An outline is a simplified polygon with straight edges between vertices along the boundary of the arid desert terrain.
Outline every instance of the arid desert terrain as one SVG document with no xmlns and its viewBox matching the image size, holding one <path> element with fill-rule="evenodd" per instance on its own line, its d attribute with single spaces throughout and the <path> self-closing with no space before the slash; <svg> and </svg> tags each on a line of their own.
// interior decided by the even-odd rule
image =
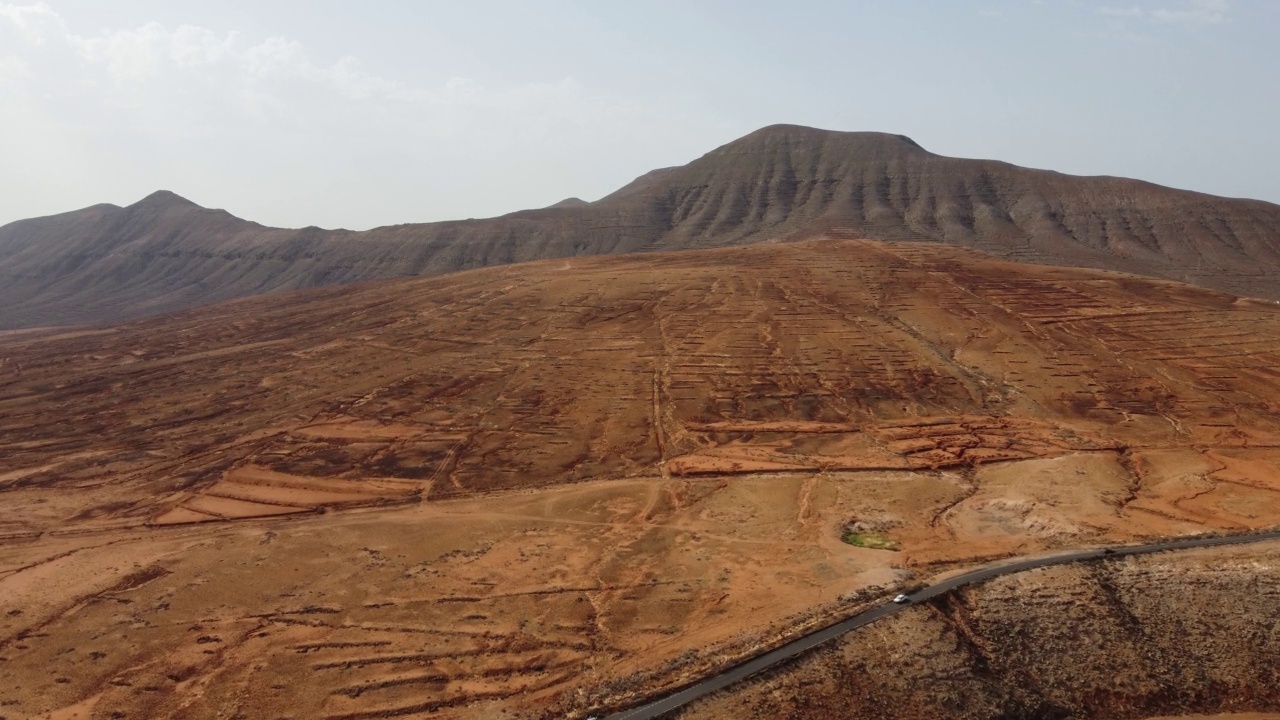
<svg viewBox="0 0 1280 720">
<path fill-rule="evenodd" d="M 1280 306 L 1177 283 L 1101 271 L 1019 264 L 948 245 L 875 242 L 844 236 L 725 249 L 549 260 L 446 275 L 255 297 L 116 326 L 11 331 L 0 335 L 0 710 L 2 718 L 579 718 L 598 708 L 617 708 L 929 578 L 1003 558 L 1163 537 L 1274 528 L 1280 508 Z M 795 666 L 688 709 L 687 717 L 813 717 L 861 702 L 866 717 L 1140 717 L 1277 710 L 1275 664 L 1280 661 L 1274 543 L 1037 571 L 978 587 L 850 636 Z M 1060 682 L 1084 663 L 1094 674 Z"/>
</svg>

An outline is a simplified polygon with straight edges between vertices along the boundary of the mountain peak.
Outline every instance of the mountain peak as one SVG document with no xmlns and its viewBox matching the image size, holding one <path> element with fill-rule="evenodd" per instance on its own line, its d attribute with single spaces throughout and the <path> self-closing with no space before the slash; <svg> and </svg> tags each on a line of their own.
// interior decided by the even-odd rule
<svg viewBox="0 0 1280 720">
<path fill-rule="evenodd" d="M 128 208 L 157 208 L 161 209 L 174 208 L 200 208 L 201 206 L 173 192 L 166 190 L 157 190 L 132 205 Z"/>
<path fill-rule="evenodd" d="M 836 131 L 791 124 L 777 124 L 764 127 L 727 144 L 713 152 L 731 154 L 775 149 L 780 146 L 794 147 L 816 147 L 826 145 L 842 151 L 901 152 L 913 153 L 928 152 L 911 138 L 904 135 L 870 131 Z"/>
<path fill-rule="evenodd" d="M 554 208 L 574 208 L 589 205 L 589 203 L 577 197 L 569 197 L 546 207 L 549 209 Z"/>
</svg>

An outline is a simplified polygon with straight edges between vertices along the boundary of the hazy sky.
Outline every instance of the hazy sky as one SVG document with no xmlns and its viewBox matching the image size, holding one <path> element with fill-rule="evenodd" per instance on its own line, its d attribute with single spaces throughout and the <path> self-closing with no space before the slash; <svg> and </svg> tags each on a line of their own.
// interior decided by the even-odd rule
<svg viewBox="0 0 1280 720">
<path fill-rule="evenodd" d="M 33 4 L 0 2 L 0 223 L 105 202 L 128 204 L 160 187 L 269 225 L 365 228 L 385 224 L 487 216 L 551 203 L 572 195 L 594 200 L 652 168 L 681 164 L 758 127 L 780 121 L 843 130 L 880 130 L 909 135 L 928 150 L 947 155 L 992 158 L 1079 174 L 1124 175 L 1218 194 L 1280 200 L 1280 3 L 1273 0 L 914 0 L 791 2 L 465 2 L 308 0 L 189 2 L 174 0 L 54 0 Z"/>
</svg>

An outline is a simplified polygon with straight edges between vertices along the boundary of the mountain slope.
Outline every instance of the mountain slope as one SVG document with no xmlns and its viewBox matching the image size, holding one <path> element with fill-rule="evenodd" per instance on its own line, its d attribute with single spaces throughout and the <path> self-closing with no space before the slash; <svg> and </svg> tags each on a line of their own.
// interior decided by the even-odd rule
<svg viewBox="0 0 1280 720">
<path fill-rule="evenodd" d="M 1120 270 L 1187 281 L 1241 295 L 1280 298 L 1280 206 L 1258 201 L 1227 199 L 1118 178 L 1069 176 L 991 161 L 950 158 L 932 154 L 906 137 L 877 133 L 845 133 L 782 125 L 765 128 L 713 151 L 683 167 L 655 170 L 595 203 L 567 202 L 490 219 L 381 227 L 367 232 L 269 228 L 195 205 L 171 193 L 159 192 L 129 207 L 97 206 L 66 214 L 17 222 L 0 228 L 0 328 L 126 319 L 245 295 L 400 276 L 430 274 L 553 257 L 724 246 L 825 234 L 892 240 L 929 240 L 973 247 L 1010 259 Z"/>
<path fill-rule="evenodd" d="M 1103 272 L 1011 263 L 941 244 L 816 240 L 686 252 L 553 260 L 438 276 L 253 297 L 114 327 L 0 334 L 0 663 L 0 705 L 6 718 L 92 717 L 269 718 L 455 718 L 579 718 L 622 697 L 674 686 L 914 582 L 1006 556 L 1164 536 L 1273 527 L 1280 509 L 1280 307 L 1175 283 Z M 847 703 L 858 697 L 880 717 L 1029 717 L 1094 701 L 1098 717 L 1126 717 L 1124 695 L 1168 708 L 1163 687 L 1188 688 L 1196 708 L 1275 697 L 1276 550 L 1259 547 L 1188 566 L 1160 555 L 1100 587 L 1061 568 L 1005 578 L 1000 591 L 951 623 L 924 607 L 858 635 L 811 659 L 818 676 L 780 669 L 781 694 L 743 687 L 732 717 L 860 717 Z M 785 706 L 794 689 L 812 705 Z"/>
<path fill-rule="evenodd" d="M 773 126 L 726 145 L 683 168 L 664 187 L 672 209 L 669 235 L 660 244 L 673 249 L 692 245 L 733 243 L 758 239 L 762 234 L 809 233 L 820 230 L 852 231 L 855 236 L 889 240 L 934 240 L 974 247 L 1013 259 L 1126 270 L 1169 278 L 1188 279 L 1217 289 L 1274 296 L 1280 289 L 1264 277 L 1258 262 L 1272 268 L 1280 259 L 1280 206 L 1257 201 L 1226 199 L 1121 178 L 1072 176 L 991 161 L 952 158 L 931 154 L 906 137 L 873 133 L 837 133 L 790 126 Z"/>
</svg>

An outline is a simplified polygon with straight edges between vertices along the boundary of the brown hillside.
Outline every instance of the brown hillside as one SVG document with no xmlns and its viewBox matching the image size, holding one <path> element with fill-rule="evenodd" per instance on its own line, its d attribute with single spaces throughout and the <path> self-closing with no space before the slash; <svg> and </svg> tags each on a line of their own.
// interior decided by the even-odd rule
<svg viewBox="0 0 1280 720">
<path fill-rule="evenodd" d="M 115 327 L 0 333 L 0 675 L 0 713 L 7 717 L 272 717 L 562 717 L 675 682 L 914 581 L 1006 556 L 1152 537 L 1275 526 L 1280 515 L 1280 307 L 1177 283 L 1097 271 L 1016 264 L 937 244 L 829 239 L 690 252 L 552 260 L 441 276 L 255 297 Z M 1019 708 L 1001 677 L 966 686 L 968 651 L 942 657 L 930 648 L 903 655 L 922 678 L 959 673 L 956 693 L 988 688 L 993 702 Z M 978 618 L 978 642 L 1013 642 L 1009 663 L 1037 651 L 1039 632 L 998 607 Z M 1276 657 L 1253 613 L 1217 631 L 1245 663 Z M 1234 694 L 1259 682 L 1227 658 L 1181 662 L 1160 679 L 1203 670 Z M 1114 637 L 1112 665 L 1146 652 L 1140 637 Z M 1168 571 L 1146 582 L 1157 597 L 1175 597 Z M 920 629 L 950 644 L 953 631 L 925 618 Z M 1053 703 L 1096 702 L 1083 679 L 1077 694 Z M 1154 666 L 1133 667 L 1132 686 L 1145 686 Z M 1047 678 L 1071 670 L 1046 661 L 1034 671 Z M 900 696 L 927 710 L 947 698 Z M 1106 634 L 1115 614 L 1085 620 Z"/>
<path fill-rule="evenodd" d="M 1276 631 L 1276 608 L 1280 606 L 1280 566 L 1274 562 L 1280 543 L 1268 547 L 1216 549 L 1164 556 L 1132 558 L 1103 564 L 1045 569 L 1003 578 L 906 612 L 863 632 L 855 632 L 778 673 L 736 687 L 671 717 L 683 720 L 828 720 L 871 720 L 1053 718 L 1124 720 L 1279 720 L 1280 711 L 1280 635 Z"/>
<path fill-rule="evenodd" d="M 98 206 L 57 216 L 21 221 L 0 228 L 0 328 L 128 319 L 253 294 L 402 276 L 431 274 L 555 257 L 714 247 L 833 233 L 887 240 L 926 240 L 973 247 L 1010 259 L 1120 270 L 1187 281 L 1239 295 L 1280 299 L 1280 206 L 1257 201 L 1224 199 L 1120 178 L 1070 176 L 989 161 L 949 158 L 930 153 L 905 137 L 878 133 L 842 133 L 792 126 L 771 126 L 726 145 L 685 166 L 654 171 L 596 203 L 568 202 L 491 219 L 383 227 L 365 232 L 272 229 L 198 206 L 164 191 L 128 207 Z"/>
</svg>

